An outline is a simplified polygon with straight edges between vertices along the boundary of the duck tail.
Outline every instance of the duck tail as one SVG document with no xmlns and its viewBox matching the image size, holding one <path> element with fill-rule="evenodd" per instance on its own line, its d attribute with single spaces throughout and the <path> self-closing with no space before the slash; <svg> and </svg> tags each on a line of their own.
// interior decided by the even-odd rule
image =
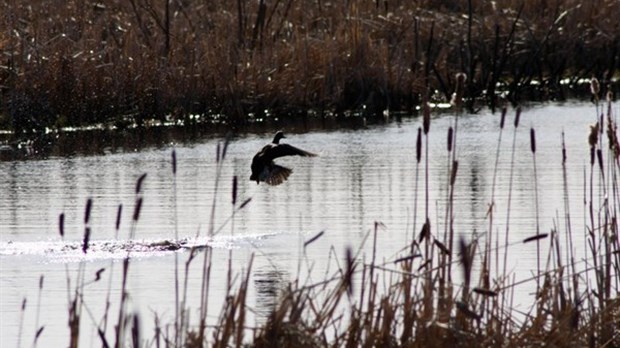
<svg viewBox="0 0 620 348">
<path fill-rule="evenodd" d="M 270 169 L 269 173 L 264 181 L 270 185 L 278 185 L 284 182 L 292 173 L 292 169 L 278 165 L 273 165 Z"/>
</svg>

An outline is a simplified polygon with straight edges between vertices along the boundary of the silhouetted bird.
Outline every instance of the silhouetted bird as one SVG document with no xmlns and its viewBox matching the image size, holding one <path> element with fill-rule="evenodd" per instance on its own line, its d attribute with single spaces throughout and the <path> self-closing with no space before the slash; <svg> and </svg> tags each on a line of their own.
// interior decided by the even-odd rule
<svg viewBox="0 0 620 348">
<path fill-rule="evenodd" d="M 288 144 L 280 144 L 279 140 L 285 137 L 282 131 L 278 131 L 275 135 L 273 142 L 264 146 L 253 158 L 251 166 L 252 173 L 249 179 L 258 183 L 262 181 L 270 185 L 278 185 L 285 181 L 292 172 L 291 169 L 276 164 L 272 161 L 279 157 L 296 155 L 310 157 L 317 156 L 315 154 L 302 150 Z"/>
</svg>

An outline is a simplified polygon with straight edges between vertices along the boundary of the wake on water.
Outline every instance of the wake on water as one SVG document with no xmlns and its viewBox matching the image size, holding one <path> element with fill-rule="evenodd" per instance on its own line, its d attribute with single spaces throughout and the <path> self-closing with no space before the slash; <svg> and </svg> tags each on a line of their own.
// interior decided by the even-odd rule
<svg viewBox="0 0 620 348">
<path fill-rule="evenodd" d="M 0 256 L 31 256 L 40 257 L 49 262 L 74 262 L 113 259 L 123 259 L 129 255 L 133 258 L 140 258 L 167 255 L 171 253 L 187 251 L 194 249 L 214 248 L 221 249 L 233 249 L 254 247 L 263 240 L 277 235 L 277 233 L 247 235 L 187 238 L 177 241 L 173 239 L 113 240 L 93 240 L 88 242 L 88 246 L 86 249 L 82 241 L 57 241 L 0 242 Z"/>
</svg>

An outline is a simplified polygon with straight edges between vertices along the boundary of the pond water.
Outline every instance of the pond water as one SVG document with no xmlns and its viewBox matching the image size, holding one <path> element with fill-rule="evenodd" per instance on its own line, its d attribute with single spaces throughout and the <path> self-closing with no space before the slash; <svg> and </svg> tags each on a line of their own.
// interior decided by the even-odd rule
<svg viewBox="0 0 620 348">
<path fill-rule="evenodd" d="M 174 311 L 174 262 L 176 255 L 183 266 L 190 252 L 153 250 L 153 243 L 179 238 L 187 245 L 208 245 L 213 248 L 214 267 L 212 276 L 210 320 L 217 318 L 225 291 L 229 250 L 236 272 L 246 269 L 253 254 L 248 306 L 252 307 L 255 321 L 261 321 L 276 300 L 277 289 L 299 276 L 301 261 L 312 263 L 312 280 L 319 281 L 349 245 L 369 255 L 373 245 L 361 243 L 376 221 L 386 225 L 377 232 L 377 259 L 394 261 L 420 229 L 425 215 L 424 161 L 416 163 L 416 137 L 421 118 L 407 118 L 361 129 L 297 132 L 291 130 L 283 141 L 319 155 L 313 158 L 291 157 L 278 159 L 278 163 L 294 168 L 291 177 L 278 187 L 248 181 L 253 154 L 272 139 L 272 134 L 240 135 L 231 139 L 216 190 L 216 149 L 221 138 L 202 138 L 194 142 L 153 147 L 131 152 L 0 162 L 0 335 L 4 346 L 31 345 L 37 327 L 44 326 L 38 346 L 66 346 L 69 339 L 67 277 L 74 288 L 79 269 L 83 270 L 88 284 L 83 291 L 88 314 L 83 316 L 82 346 L 101 346 L 94 328 L 103 316 L 106 296 L 111 288 L 111 301 L 118 304 L 123 257 L 130 251 L 132 259 L 129 271 L 130 310 L 140 312 L 144 338 L 151 338 L 155 312 L 169 324 Z M 584 253 L 584 171 L 589 168 L 588 126 L 596 121 L 596 108 L 590 103 L 575 102 L 525 106 L 516 135 L 509 227 L 511 231 L 508 269 L 517 280 L 530 278 L 536 266 L 536 245 L 519 242 L 536 233 L 537 206 L 541 234 L 553 229 L 564 230 L 565 207 L 563 202 L 562 131 L 566 139 L 568 184 L 576 253 Z M 486 213 L 490 203 L 501 115 L 483 111 L 476 115 L 460 115 L 455 149 L 459 163 L 454 196 L 455 232 L 470 240 L 476 236 L 483 238 L 489 227 Z M 447 132 L 456 117 L 452 114 L 434 115 L 429 136 L 428 208 L 433 234 L 441 238 L 445 230 L 445 211 L 449 177 L 448 173 Z M 509 109 L 500 147 L 495 193 L 496 209 L 494 231 L 503 240 L 510 183 L 514 111 Z M 92 198 L 90 249 L 85 255 L 81 249 L 84 227 L 84 209 L 88 198 Z M 190 306 L 198 304 L 201 260 L 190 268 Z M 253 199 L 230 220 L 232 177 L 239 177 L 238 204 L 248 198 Z M 132 225 L 136 180 L 146 172 L 142 188 L 143 205 L 138 222 Z M 536 172 L 530 146 L 530 128 L 536 129 Z M 222 231 L 209 239 L 210 214 L 215 203 L 214 226 Z M 525 297 L 533 291 L 531 281 L 516 289 Z M 177 158 L 176 179 L 171 171 L 171 153 L 174 148 Z M 304 249 L 302 243 L 323 230 L 323 236 Z M 59 233 L 59 214 L 64 213 L 64 240 Z M 115 227 L 119 203 L 123 205 L 119 231 Z M 105 268 L 100 281 L 88 283 L 100 268 Z M 43 275 L 43 286 L 39 296 L 39 282 Z"/>
</svg>

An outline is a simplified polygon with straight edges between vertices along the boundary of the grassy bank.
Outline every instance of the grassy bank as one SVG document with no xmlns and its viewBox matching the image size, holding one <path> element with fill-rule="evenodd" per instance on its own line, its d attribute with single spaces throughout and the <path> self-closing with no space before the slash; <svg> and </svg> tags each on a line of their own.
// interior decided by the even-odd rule
<svg viewBox="0 0 620 348">
<path fill-rule="evenodd" d="M 408 111 L 419 105 L 423 94 L 433 90 L 432 98 L 449 101 L 456 71 L 468 74 L 464 95 L 467 109 L 476 110 L 476 100 L 494 106 L 526 99 L 562 98 L 582 78 L 598 77 L 604 89 L 620 68 L 620 42 L 618 22 L 620 7 L 616 0 L 500 1 L 382 1 L 316 2 L 284 0 L 268 1 L 156 1 L 152 0 L 59 2 L 50 0 L 0 1 L 0 103 L 0 129 L 10 129 L 18 133 L 52 127 L 79 126 L 101 123 L 122 127 L 134 123 L 141 125 L 152 119 L 192 123 L 191 115 L 215 116 L 230 124 L 243 124 L 271 117 L 295 118 L 309 115 L 345 115 L 349 110 L 362 111 L 370 117 L 386 111 Z"/>
</svg>

